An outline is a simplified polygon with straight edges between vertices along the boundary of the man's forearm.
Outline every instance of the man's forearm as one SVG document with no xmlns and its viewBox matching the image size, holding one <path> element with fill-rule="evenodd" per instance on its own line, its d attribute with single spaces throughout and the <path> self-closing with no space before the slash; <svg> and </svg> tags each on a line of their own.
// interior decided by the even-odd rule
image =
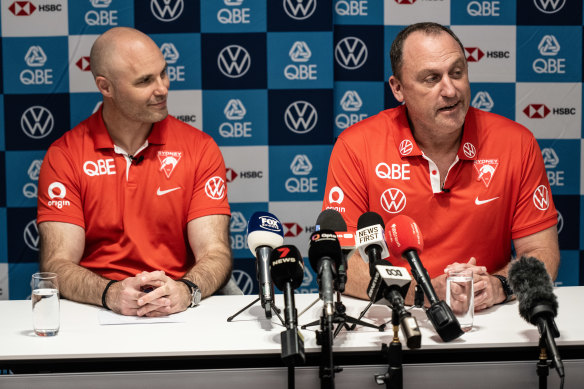
<svg viewBox="0 0 584 389">
<path fill-rule="evenodd" d="M 227 283 L 232 269 L 232 261 L 230 252 L 216 252 L 196 261 L 196 265 L 187 272 L 183 277 L 192 281 L 200 288 L 203 298 L 212 295 L 216 291 Z"/>
</svg>

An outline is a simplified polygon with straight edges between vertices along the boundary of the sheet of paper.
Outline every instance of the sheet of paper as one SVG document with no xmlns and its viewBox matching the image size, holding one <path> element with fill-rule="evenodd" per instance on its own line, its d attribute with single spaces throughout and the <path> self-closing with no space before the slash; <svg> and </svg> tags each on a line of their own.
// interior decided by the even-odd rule
<svg viewBox="0 0 584 389">
<path fill-rule="evenodd" d="M 98 321 L 100 325 L 109 325 L 132 324 L 141 324 L 164 323 L 179 323 L 186 322 L 186 317 L 185 319 L 186 312 L 181 312 L 162 317 L 149 317 L 127 316 L 115 313 L 109 310 L 102 309 L 98 311 Z"/>
</svg>

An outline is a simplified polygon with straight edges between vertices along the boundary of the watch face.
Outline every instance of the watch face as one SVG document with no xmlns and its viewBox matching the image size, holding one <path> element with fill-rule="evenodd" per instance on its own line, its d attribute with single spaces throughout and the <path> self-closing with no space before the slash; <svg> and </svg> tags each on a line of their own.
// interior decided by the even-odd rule
<svg viewBox="0 0 584 389">
<path fill-rule="evenodd" d="M 194 306 L 199 304 L 201 300 L 202 295 L 200 289 L 199 290 L 198 288 L 193 291 L 193 295 L 192 304 Z"/>
</svg>

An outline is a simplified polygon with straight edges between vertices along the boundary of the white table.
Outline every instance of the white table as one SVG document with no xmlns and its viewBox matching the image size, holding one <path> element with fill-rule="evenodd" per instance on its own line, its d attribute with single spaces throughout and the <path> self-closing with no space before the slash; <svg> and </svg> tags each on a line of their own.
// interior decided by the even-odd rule
<svg viewBox="0 0 584 389">
<path fill-rule="evenodd" d="M 256 296 L 215 296 L 204 300 L 199 307 L 188 310 L 182 323 L 135 324 L 127 325 L 100 325 L 96 316 L 100 308 L 61 300 L 61 330 L 57 337 L 49 338 L 36 337 L 32 332 L 31 301 L 0 301 L 0 369 L 11 369 L 18 374 L 0 376 L 0 388 L 28 388 L 41 381 L 43 388 L 117 387 L 122 385 L 126 388 L 165 387 L 204 387 L 286 387 L 286 370 L 280 359 L 280 332 L 284 330 L 277 317 L 267 320 L 259 303 L 239 315 L 230 323 L 226 319 L 253 300 Z M 475 314 L 474 329 L 452 342 L 444 343 L 436 333 L 422 310 L 412 309 L 422 332 L 422 349 L 408 350 L 402 337 L 404 364 L 404 388 L 415 388 L 430 384 L 435 388 L 450 388 L 472 379 L 472 388 L 493 387 L 504 388 L 537 387 L 536 365 L 539 335 L 536 327 L 524 321 L 519 315 L 516 301 Z M 334 362 L 345 369 L 336 375 L 336 388 L 377 388 L 372 375 L 387 372 L 387 363 L 380 353 L 382 343 L 389 343 L 392 337 L 391 324 L 383 333 L 371 328 L 358 327 L 353 331 L 342 330 L 334 340 Z M 566 367 L 566 388 L 582 388 L 584 380 L 584 287 L 563 287 L 554 289 L 561 305 L 556 320 L 561 336 L 556 340 Z M 296 367 L 296 386 L 304 389 L 321 387 L 318 375 L 321 347 L 316 344 L 315 326 L 303 331 L 307 361 L 306 367 Z M 366 321 L 379 325 L 389 320 L 391 316 L 388 307 L 374 305 L 365 316 Z M 347 308 L 347 314 L 356 318 L 366 305 L 365 301 L 345 297 L 341 300 Z M 298 319 L 300 324 L 318 320 L 323 304 L 319 302 Z M 317 295 L 297 294 L 296 309 L 301 311 L 316 299 Z M 559 387 L 556 371 L 550 370 L 549 388 Z M 277 295 L 277 306 L 283 308 L 283 295 Z"/>
</svg>

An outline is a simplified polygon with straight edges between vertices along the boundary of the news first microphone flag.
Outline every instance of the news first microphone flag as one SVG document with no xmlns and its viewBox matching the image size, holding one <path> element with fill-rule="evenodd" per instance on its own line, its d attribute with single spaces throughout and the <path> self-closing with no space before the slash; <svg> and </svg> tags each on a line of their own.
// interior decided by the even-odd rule
<svg viewBox="0 0 584 389">
<path fill-rule="evenodd" d="M 35 223 L 38 175 L 42 159 L 50 144 L 97 109 L 101 98 L 90 75 L 89 50 L 97 36 L 113 26 L 131 26 L 149 34 L 165 54 L 170 82 L 169 113 L 211 135 L 219 145 L 226 161 L 228 196 L 232 208 L 231 243 L 234 255 L 234 277 L 246 294 L 258 294 L 255 263 L 246 242 L 247 221 L 256 210 L 274 213 L 283 224 L 285 244 L 296 245 L 306 260 L 309 240 L 324 197 L 332 198 L 342 215 L 342 194 L 335 190 L 324 194 L 328 161 L 336 135 L 353 123 L 397 105 L 386 83 L 390 75 L 389 46 L 398 32 L 407 24 L 429 20 L 450 26 L 466 46 L 472 91 L 471 106 L 506 116 L 528 127 L 535 135 L 541 147 L 559 217 L 559 233 L 562 261 L 556 285 L 582 285 L 584 237 L 581 231 L 584 184 L 582 177 L 582 60 L 583 14 L 582 1 L 513 0 L 275 0 L 133 0 L 1 0 L 0 142 L 0 299 L 23 299 L 30 296 L 30 275 L 38 270 L 38 231 Z M 317 292 L 316 276 L 307 265 L 299 293 Z M 381 165 L 378 173 L 390 180 L 406 179 L 402 167 Z M 102 161 L 87 161 L 85 173 L 99 175 L 107 172 Z"/>
</svg>

